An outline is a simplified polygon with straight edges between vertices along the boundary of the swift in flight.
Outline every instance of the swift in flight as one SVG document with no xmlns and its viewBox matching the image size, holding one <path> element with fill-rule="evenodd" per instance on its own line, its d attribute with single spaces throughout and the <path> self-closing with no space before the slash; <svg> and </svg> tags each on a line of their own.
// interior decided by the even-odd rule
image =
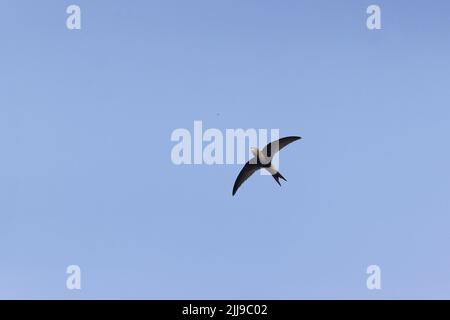
<svg viewBox="0 0 450 320">
<path fill-rule="evenodd" d="M 250 159 L 244 166 L 240 172 L 237 178 L 233 187 L 232 195 L 234 196 L 241 185 L 254 173 L 260 169 L 264 169 L 268 171 L 279 185 L 281 186 L 280 179 L 287 181 L 275 167 L 273 166 L 272 161 L 274 155 L 283 148 L 289 144 L 302 138 L 301 137 L 295 136 L 290 136 L 272 142 L 267 145 L 261 150 L 255 148 L 251 148 L 251 151 L 255 158 Z"/>
</svg>

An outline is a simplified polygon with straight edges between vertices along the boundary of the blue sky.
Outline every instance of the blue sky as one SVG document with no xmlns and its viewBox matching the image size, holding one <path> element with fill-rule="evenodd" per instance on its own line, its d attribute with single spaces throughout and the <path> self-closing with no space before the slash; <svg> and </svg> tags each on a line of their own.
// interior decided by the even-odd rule
<svg viewBox="0 0 450 320">
<path fill-rule="evenodd" d="M 103 298 L 174 299 L 263 298 L 277 299 L 342 298 L 450 298 L 450 200 L 449 137 L 450 26 L 448 1 L 199 1 L 44 1 L 3 0 L 0 21 L 0 298 L 31 298 L 92 299 Z M 170 160 L 172 130 L 179 128 L 192 129 L 194 120 L 202 120 L 205 128 L 279 128 L 281 136 L 300 135 L 305 138 L 283 150 L 281 171 L 288 181 L 280 189 L 269 176 L 254 176 L 231 198 L 232 186 L 241 166 L 175 166 Z M 376 2 L 382 9 L 382 30 L 370 31 L 366 28 L 366 6 Z M 82 30 L 66 30 L 66 7 L 74 2 L 82 8 Z M 82 271 L 82 291 L 66 290 L 66 266 L 78 264 Z M 366 289 L 366 268 L 374 263 L 382 269 L 382 290 Z"/>
</svg>

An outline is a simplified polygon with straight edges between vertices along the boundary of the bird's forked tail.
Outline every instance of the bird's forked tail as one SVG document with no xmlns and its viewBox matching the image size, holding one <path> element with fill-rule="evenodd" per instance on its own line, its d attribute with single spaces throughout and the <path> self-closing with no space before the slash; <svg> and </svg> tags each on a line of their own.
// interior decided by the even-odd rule
<svg viewBox="0 0 450 320">
<path fill-rule="evenodd" d="M 280 178 L 285 181 L 288 181 L 280 174 L 282 173 L 278 172 L 276 173 L 273 175 L 272 175 L 276 182 L 281 186 L 281 184 L 279 180 Z"/>
</svg>

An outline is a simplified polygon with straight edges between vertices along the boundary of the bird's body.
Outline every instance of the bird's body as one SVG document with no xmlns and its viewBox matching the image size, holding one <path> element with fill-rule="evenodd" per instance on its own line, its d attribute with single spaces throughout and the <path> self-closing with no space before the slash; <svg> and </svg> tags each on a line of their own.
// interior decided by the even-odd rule
<svg viewBox="0 0 450 320">
<path fill-rule="evenodd" d="M 293 137 L 286 137 L 270 143 L 262 150 L 255 148 L 251 148 L 251 151 L 254 157 L 246 163 L 236 179 L 233 189 L 233 197 L 238 189 L 252 174 L 260 169 L 264 169 L 268 171 L 279 185 L 281 186 L 279 179 L 287 181 L 279 172 L 274 166 L 272 162 L 273 157 L 276 153 L 287 145 L 297 140 L 301 139 L 301 137 L 291 136 Z"/>
<path fill-rule="evenodd" d="M 256 148 L 250 148 L 251 151 L 255 158 L 252 158 L 257 160 L 258 164 L 262 165 L 264 167 L 269 167 L 271 164 L 271 159 L 266 156 L 262 151 Z"/>
<path fill-rule="evenodd" d="M 269 158 L 260 150 L 256 148 L 252 148 L 250 149 L 255 158 L 252 159 L 256 159 L 257 163 L 258 164 L 272 175 L 276 174 L 277 170 L 272 163 L 270 158 Z"/>
</svg>

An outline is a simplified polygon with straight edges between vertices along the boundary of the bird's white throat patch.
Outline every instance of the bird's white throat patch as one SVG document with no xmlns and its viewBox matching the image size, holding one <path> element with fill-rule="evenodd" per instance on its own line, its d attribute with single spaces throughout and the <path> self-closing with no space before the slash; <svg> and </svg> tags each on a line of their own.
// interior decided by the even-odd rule
<svg viewBox="0 0 450 320">
<path fill-rule="evenodd" d="M 234 164 L 244 164 L 254 156 L 252 149 L 255 148 L 256 152 L 261 150 L 270 142 L 279 139 L 280 135 L 279 129 L 256 129 L 252 128 L 246 129 L 227 129 L 223 130 L 216 128 L 210 128 L 203 130 L 203 121 L 194 121 L 193 126 L 193 132 L 185 128 L 180 128 L 173 130 L 171 137 L 171 141 L 177 143 L 172 147 L 171 154 L 171 160 L 174 165 L 198 165 L 202 164 L 211 165 Z M 278 168 L 279 163 L 278 155 L 272 159 L 272 163 Z"/>
</svg>

